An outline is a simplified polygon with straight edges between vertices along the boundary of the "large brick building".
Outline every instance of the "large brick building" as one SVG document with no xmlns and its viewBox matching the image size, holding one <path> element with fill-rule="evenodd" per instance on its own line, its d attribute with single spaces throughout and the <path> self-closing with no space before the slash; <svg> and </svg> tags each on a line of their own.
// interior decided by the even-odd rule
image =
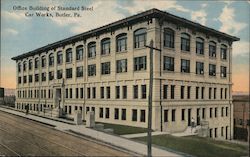
<svg viewBox="0 0 250 157">
<path fill-rule="evenodd" d="M 153 58 L 153 118 L 152 126 L 154 130 L 174 132 L 180 132 L 186 129 L 190 124 L 192 116 L 199 126 L 201 120 L 208 121 L 211 137 L 229 139 L 233 134 L 233 111 L 231 91 L 232 83 L 232 42 L 240 40 L 239 38 L 232 36 L 156 9 L 152 9 L 104 26 L 45 46 L 12 58 L 17 63 L 17 95 L 16 108 L 21 110 L 28 103 L 32 112 L 39 113 L 46 107 L 57 108 L 61 106 L 65 115 L 70 117 L 76 110 L 83 112 L 83 119 L 89 110 L 95 111 L 95 121 L 134 126 L 147 127 L 148 103 L 147 97 L 149 88 L 149 49 L 144 46 L 149 44 L 150 40 L 154 40 L 154 47 L 161 48 L 161 52 L 154 51 Z"/>
</svg>

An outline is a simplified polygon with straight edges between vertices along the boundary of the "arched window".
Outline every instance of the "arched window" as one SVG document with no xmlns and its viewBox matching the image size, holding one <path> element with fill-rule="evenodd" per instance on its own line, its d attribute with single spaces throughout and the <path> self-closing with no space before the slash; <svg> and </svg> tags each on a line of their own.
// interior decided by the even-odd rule
<svg viewBox="0 0 250 157">
<path fill-rule="evenodd" d="M 21 63 L 18 63 L 18 72 L 21 72 Z"/>
<path fill-rule="evenodd" d="M 223 44 L 221 46 L 221 59 L 222 59 L 226 60 L 227 58 L 227 46 Z"/>
<path fill-rule="evenodd" d="M 30 59 L 29 62 L 29 70 L 32 70 L 33 64 L 32 59 Z"/>
<path fill-rule="evenodd" d="M 66 63 L 71 63 L 72 61 L 72 48 L 68 48 L 66 51 Z"/>
<path fill-rule="evenodd" d="M 39 65 L 39 58 L 37 58 L 39 57 L 35 58 L 35 69 L 37 69 Z"/>
<path fill-rule="evenodd" d="M 49 56 L 49 66 L 53 66 L 54 64 L 54 56 L 52 52 Z"/>
<path fill-rule="evenodd" d="M 127 49 L 127 34 L 125 33 L 123 33 L 116 36 L 116 50 L 117 52 L 126 51 Z"/>
<path fill-rule="evenodd" d="M 101 55 L 111 54 L 110 53 L 110 38 L 104 38 L 106 39 L 102 39 L 101 44 Z"/>
<path fill-rule="evenodd" d="M 23 63 L 23 71 L 26 71 L 26 64 L 27 64 L 25 60 Z"/>
<path fill-rule="evenodd" d="M 42 57 L 41 63 L 43 68 L 46 66 L 46 58 L 47 57 L 43 56 Z"/>
<path fill-rule="evenodd" d="M 83 47 L 84 46 L 80 45 L 76 47 L 76 60 L 79 61 L 83 59 Z"/>
<path fill-rule="evenodd" d="M 210 41 L 209 44 L 209 57 L 216 57 L 216 43 L 214 41 Z"/>
<path fill-rule="evenodd" d="M 62 64 L 63 60 L 63 56 L 62 51 L 58 51 L 60 52 L 57 52 L 57 64 Z"/>
<path fill-rule="evenodd" d="M 174 48 L 174 40 L 175 42 L 174 37 L 174 31 L 173 30 L 169 28 L 165 28 L 164 31 L 164 45 L 165 47 Z"/>
<path fill-rule="evenodd" d="M 181 33 L 181 50 L 186 51 L 190 51 L 190 35 L 186 33 Z"/>
<path fill-rule="evenodd" d="M 88 58 L 92 58 L 96 56 L 96 42 L 90 42 L 88 45 Z"/>
<path fill-rule="evenodd" d="M 196 53 L 199 54 L 203 55 L 204 53 L 204 39 L 199 37 L 197 37 L 196 40 Z"/>
<path fill-rule="evenodd" d="M 143 28 L 139 29 L 135 31 L 134 32 L 134 48 L 138 48 L 143 47 L 146 45 L 146 33 L 147 35 L 146 30 L 146 28 Z"/>
</svg>

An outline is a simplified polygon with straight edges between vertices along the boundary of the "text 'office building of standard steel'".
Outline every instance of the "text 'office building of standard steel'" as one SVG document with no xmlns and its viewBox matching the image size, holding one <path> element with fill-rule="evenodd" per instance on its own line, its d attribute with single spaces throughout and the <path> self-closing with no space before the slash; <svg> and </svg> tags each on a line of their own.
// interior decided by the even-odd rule
<svg viewBox="0 0 250 157">
<path fill-rule="evenodd" d="M 197 126 L 204 122 L 208 127 L 207 135 L 213 138 L 230 139 L 233 133 L 232 79 L 232 42 L 240 40 L 238 38 L 156 9 L 152 9 L 141 13 L 84 33 L 53 43 L 21 55 L 12 58 L 17 64 L 17 90 L 16 109 L 23 110 L 27 104 L 31 113 L 45 114 L 49 110 L 62 109 L 62 116 L 73 117 L 76 112 L 81 112 L 84 120 L 87 111 L 94 111 L 96 121 L 101 122 L 133 126 L 147 127 L 149 82 L 149 53 L 150 49 L 146 47 L 152 39 L 155 47 L 162 50 L 153 52 L 153 90 L 152 126 L 154 130 L 173 132 L 181 132 L 190 127 L 192 116 Z"/>
</svg>

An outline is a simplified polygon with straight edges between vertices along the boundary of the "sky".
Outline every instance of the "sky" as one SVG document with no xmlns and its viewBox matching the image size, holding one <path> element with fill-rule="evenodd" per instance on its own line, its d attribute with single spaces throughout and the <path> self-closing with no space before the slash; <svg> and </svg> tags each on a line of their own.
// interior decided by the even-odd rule
<svg viewBox="0 0 250 157">
<path fill-rule="evenodd" d="M 250 1 L 207 1 L 187 0 L 183 1 L 167 0 L 100 0 L 24 0 L 1 0 L 1 74 L 1 82 L 0 86 L 6 88 L 16 88 L 16 62 L 10 59 L 13 57 L 46 45 L 63 39 L 104 25 L 152 8 L 156 8 L 187 19 L 240 38 L 240 41 L 233 43 L 233 92 L 249 92 L 249 40 L 250 6 Z M 80 17 L 65 17 L 47 17 L 27 16 L 37 11 L 32 10 L 28 10 L 30 6 L 34 7 L 49 7 L 51 10 L 54 6 L 71 7 L 88 7 L 94 9 L 91 11 L 73 11 L 80 15 Z M 64 13 L 58 10 L 49 12 L 55 15 L 55 12 Z M 43 13 L 48 12 L 43 10 Z M 71 13 L 67 11 L 65 13 Z"/>
</svg>

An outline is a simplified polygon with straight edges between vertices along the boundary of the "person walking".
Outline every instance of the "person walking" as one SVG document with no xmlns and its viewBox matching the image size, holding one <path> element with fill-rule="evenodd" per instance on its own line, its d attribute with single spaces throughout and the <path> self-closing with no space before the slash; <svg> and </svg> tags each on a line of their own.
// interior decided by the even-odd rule
<svg viewBox="0 0 250 157">
<path fill-rule="evenodd" d="M 195 126 L 195 121 L 193 117 L 192 116 L 191 123 L 191 132 L 192 134 L 192 130 Z"/>
</svg>

